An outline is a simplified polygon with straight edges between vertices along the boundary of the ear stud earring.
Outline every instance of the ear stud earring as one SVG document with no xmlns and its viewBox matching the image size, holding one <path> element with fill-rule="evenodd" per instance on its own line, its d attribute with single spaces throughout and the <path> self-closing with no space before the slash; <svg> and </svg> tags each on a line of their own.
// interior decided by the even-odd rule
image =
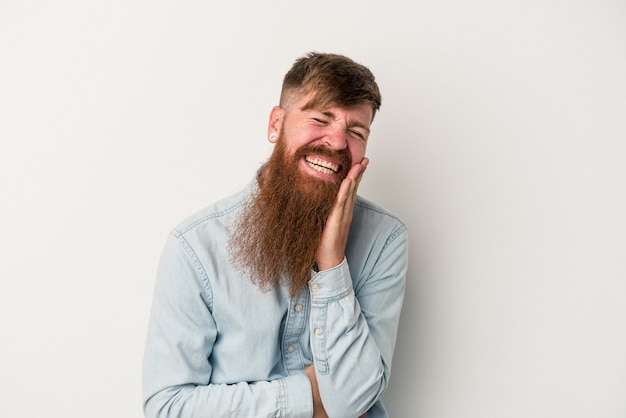
<svg viewBox="0 0 626 418">
<path fill-rule="evenodd" d="M 269 136 L 269 141 L 271 142 L 275 142 L 277 138 L 277 134 L 275 133 L 271 133 Z"/>
</svg>

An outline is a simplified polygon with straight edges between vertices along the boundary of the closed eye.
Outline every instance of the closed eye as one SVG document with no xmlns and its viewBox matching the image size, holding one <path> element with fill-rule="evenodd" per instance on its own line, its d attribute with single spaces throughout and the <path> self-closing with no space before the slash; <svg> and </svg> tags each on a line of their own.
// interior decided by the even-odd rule
<svg viewBox="0 0 626 418">
<path fill-rule="evenodd" d="M 351 129 L 348 130 L 348 131 L 351 136 L 364 140 L 365 139 L 365 135 L 361 132 L 357 130 Z"/>
</svg>

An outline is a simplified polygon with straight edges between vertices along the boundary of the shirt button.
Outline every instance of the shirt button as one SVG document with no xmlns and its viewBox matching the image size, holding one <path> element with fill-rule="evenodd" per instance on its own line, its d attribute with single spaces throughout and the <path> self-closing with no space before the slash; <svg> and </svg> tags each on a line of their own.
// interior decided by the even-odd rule
<svg viewBox="0 0 626 418">
<path fill-rule="evenodd" d="M 315 283 L 311 285 L 311 290 L 314 292 L 318 291 L 320 287 L 319 284 Z"/>
<path fill-rule="evenodd" d="M 301 312 L 303 309 L 303 305 L 301 304 L 297 304 L 295 307 L 295 311 L 297 312 Z"/>
<path fill-rule="evenodd" d="M 322 329 L 318 327 L 317 329 L 316 327 L 314 331 L 315 335 L 319 336 L 322 335 Z"/>
<path fill-rule="evenodd" d="M 294 352 L 295 348 L 294 345 L 290 344 L 287 348 L 287 351 L 290 353 Z"/>
</svg>

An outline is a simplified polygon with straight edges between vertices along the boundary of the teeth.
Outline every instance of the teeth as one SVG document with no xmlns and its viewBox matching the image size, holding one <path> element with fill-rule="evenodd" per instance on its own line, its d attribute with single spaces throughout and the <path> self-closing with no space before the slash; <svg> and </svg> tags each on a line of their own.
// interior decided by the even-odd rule
<svg viewBox="0 0 626 418">
<path fill-rule="evenodd" d="M 339 170 L 339 166 L 331 162 L 312 157 L 307 156 L 305 159 L 310 166 L 318 171 L 322 173 L 329 174 L 336 174 Z"/>
</svg>

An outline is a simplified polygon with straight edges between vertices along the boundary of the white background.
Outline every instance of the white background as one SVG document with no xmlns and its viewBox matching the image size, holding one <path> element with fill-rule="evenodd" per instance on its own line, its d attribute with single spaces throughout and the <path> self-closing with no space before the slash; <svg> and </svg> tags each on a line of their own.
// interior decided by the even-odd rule
<svg viewBox="0 0 626 418">
<path fill-rule="evenodd" d="M 4 417 L 141 417 L 140 369 L 155 270 L 166 235 L 182 218 L 245 185 L 271 150 L 265 138 L 268 113 L 277 102 L 282 77 L 295 58 L 310 50 L 344 53 L 372 68 L 383 91 L 383 106 L 374 124 L 368 152 L 371 162 L 360 193 L 402 216 L 411 231 L 410 273 L 390 387 L 384 398 L 392 417 L 445 418 L 622 418 L 626 417 L 626 6 L 623 1 L 524 1 L 259 1 L 219 2 L 186 0 L 34 1 L 3 0 L 0 7 L 0 414 Z"/>
</svg>

